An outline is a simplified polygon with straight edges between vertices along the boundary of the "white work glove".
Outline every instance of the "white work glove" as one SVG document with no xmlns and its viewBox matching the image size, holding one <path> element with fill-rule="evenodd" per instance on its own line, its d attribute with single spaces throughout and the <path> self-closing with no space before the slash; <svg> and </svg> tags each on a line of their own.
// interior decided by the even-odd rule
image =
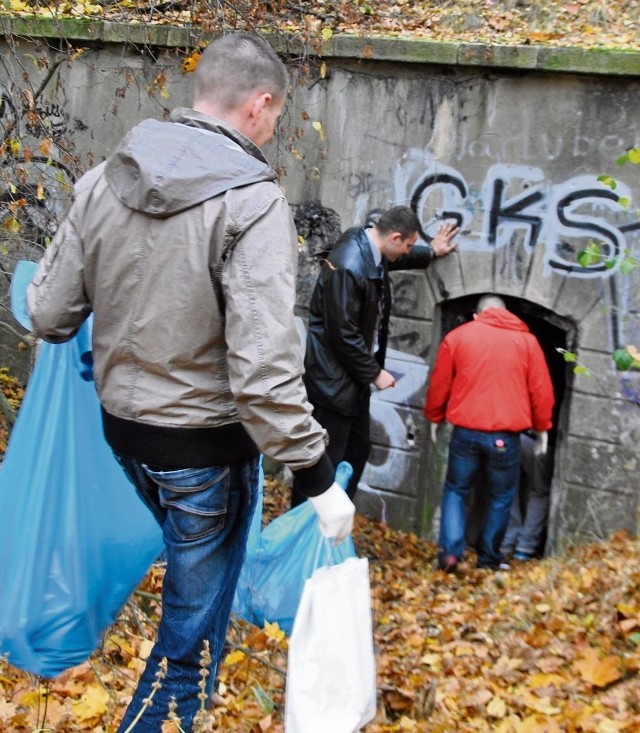
<svg viewBox="0 0 640 733">
<path fill-rule="evenodd" d="M 308 497 L 318 515 L 320 532 L 325 537 L 334 539 L 334 545 L 339 544 L 352 530 L 354 521 L 355 507 L 345 490 L 336 481 L 325 492 L 317 496 Z"/>
<path fill-rule="evenodd" d="M 437 432 L 439 424 L 440 423 L 433 423 L 433 421 L 430 425 L 430 433 L 431 441 L 434 443 L 438 442 L 437 441 Z"/>
<path fill-rule="evenodd" d="M 548 446 L 548 431 L 536 431 L 535 443 L 533 449 L 534 455 L 539 456 L 546 454 Z"/>
</svg>

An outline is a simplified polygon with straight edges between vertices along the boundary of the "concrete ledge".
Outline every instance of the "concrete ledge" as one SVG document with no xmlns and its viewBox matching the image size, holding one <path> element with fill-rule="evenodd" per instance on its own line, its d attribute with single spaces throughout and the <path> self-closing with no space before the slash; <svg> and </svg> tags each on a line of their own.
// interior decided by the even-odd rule
<svg viewBox="0 0 640 733">
<path fill-rule="evenodd" d="M 274 34 L 272 44 L 282 54 L 296 54 L 302 52 L 309 55 L 333 58 L 493 68 L 500 68 L 623 76 L 640 76 L 640 51 L 599 48 L 589 49 L 566 47 L 523 45 L 518 46 L 441 42 L 400 37 L 361 37 L 349 34 L 337 34 L 327 41 L 305 47 L 295 35 Z M 72 41 L 84 41 L 172 48 L 193 48 L 206 38 L 197 26 L 148 25 L 142 20 L 129 23 L 88 19 L 0 16 L 0 33 L 5 36 L 32 38 L 62 38 Z"/>
</svg>

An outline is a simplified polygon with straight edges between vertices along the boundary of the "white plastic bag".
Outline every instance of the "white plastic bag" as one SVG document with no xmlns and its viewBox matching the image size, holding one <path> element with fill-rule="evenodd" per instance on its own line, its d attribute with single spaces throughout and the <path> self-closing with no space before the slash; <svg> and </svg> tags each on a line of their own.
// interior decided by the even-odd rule
<svg viewBox="0 0 640 733">
<path fill-rule="evenodd" d="M 285 733 L 354 733 L 376 716 L 376 679 L 371 616 L 371 601 L 367 558 L 352 557 L 337 565 L 318 568 L 306 581 L 290 637 L 285 705 Z"/>
</svg>

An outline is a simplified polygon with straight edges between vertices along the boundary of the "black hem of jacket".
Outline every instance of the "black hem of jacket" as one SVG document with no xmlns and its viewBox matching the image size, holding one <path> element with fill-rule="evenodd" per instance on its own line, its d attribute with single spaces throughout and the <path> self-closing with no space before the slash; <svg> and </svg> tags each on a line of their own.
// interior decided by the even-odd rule
<svg viewBox="0 0 640 733">
<path fill-rule="evenodd" d="M 241 423 L 237 422 L 217 427 L 195 428 L 150 425 L 114 416 L 101 407 L 104 436 L 115 454 L 134 459 L 159 470 L 175 470 L 183 468 L 196 468 L 225 465 L 254 458 L 259 455 L 259 450 Z"/>
<path fill-rule="evenodd" d="M 317 463 L 311 466 L 305 468 L 297 469 L 294 472 L 296 491 L 307 497 L 315 497 L 325 492 L 335 482 L 335 469 L 331 460 L 326 452 L 325 452 Z"/>
</svg>

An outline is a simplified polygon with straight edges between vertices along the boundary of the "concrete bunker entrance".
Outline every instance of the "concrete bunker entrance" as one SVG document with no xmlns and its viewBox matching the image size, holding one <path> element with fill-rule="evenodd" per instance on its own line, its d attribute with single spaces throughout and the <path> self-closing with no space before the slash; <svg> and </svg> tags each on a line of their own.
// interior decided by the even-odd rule
<svg viewBox="0 0 640 733">
<path fill-rule="evenodd" d="M 549 434 L 548 462 L 549 492 L 547 507 L 553 507 L 552 495 L 556 470 L 555 459 L 568 428 L 568 395 L 571 389 L 573 373 L 570 365 L 565 361 L 561 350 L 573 351 L 576 346 L 576 328 L 572 322 L 537 304 L 524 299 L 497 293 L 505 302 L 508 309 L 522 320 L 536 337 L 542 347 L 553 382 L 555 401 L 553 416 L 553 427 Z M 472 319 L 480 295 L 468 295 L 440 304 L 440 340 L 452 329 Z M 467 513 L 467 544 L 473 548 L 481 526 L 486 506 L 486 493 L 484 489 L 484 477 L 481 473 L 476 478 L 468 500 Z M 525 513 L 529 486 L 528 478 L 524 470 L 521 474 L 521 488 L 518 498 L 523 517 Z M 547 512 L 545 527 L 536 549 L 536 554 L 542 555 L 549 549 L 547 533 L 550 518 Z M 446 463 L 443 463 L 437 495 L 437 505 L 441 499 Z M 432 528 L 437 539 L 439 525 Z"/>
</svg>

